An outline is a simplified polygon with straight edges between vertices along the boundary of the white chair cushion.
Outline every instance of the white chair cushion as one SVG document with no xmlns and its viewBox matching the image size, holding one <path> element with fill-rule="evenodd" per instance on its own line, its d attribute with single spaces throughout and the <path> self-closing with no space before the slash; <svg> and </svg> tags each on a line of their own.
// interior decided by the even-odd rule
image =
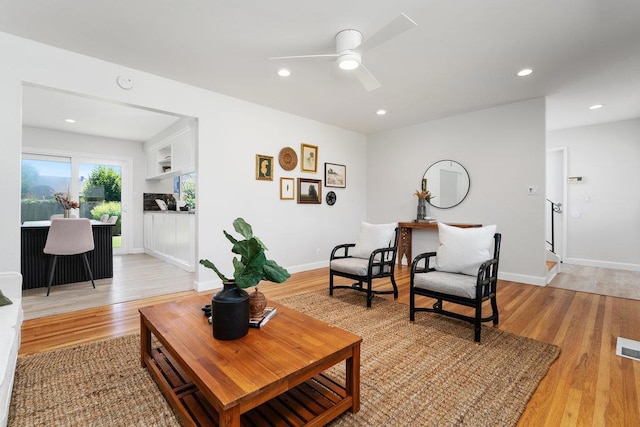
<svg viewBox="0 0 640 427">
<path fill-rule="evenodd" d="M 414 287 L 466 298 L 475 299 L 476 295 L 476 291 L 477 277 L 460 274 L 435 271 L 425 273 L 418 273 L 414 275 Z"/>
<path fill-rule="evenodd" d="M 354 257 L 361 258 L 369 258 L 371 254 L 374 250 L 388 247 L 392 238 L 394 237 L 395 229 L 397 227 L 397 223 L 380 224 L 371 224 L 366 222 L 362 222 L 358 240 L 353 248 L 348 253 Z"/>
<path fill-rule="evenodd" d="M 352 258 L 341 258 L 332 260 L 330 264 L 330 268 L 335 271 L 360 276 L 367 276 L 368 272 L 368 265 L 369 259 L 350 257 Z M 374 266 L 371 274 L 376 275 L 380 273 L 380 266 Z M 385 272 L 390 271 L 390 267 L 385 265 Z"/>
<path fill-rule="evenodd" d="M 473 276 L 477 276 L 480 265 L 484 262 L 492 259 L 491 247 L 494 241 L 494 235 L 496 231 L 496 225 L 491 225 L 474 228 L 462 228 L 438 223 L 440 245 L 438 249 L 434 268 L 439 271 L 454 273 L 460 273 Z"/>
</svg>

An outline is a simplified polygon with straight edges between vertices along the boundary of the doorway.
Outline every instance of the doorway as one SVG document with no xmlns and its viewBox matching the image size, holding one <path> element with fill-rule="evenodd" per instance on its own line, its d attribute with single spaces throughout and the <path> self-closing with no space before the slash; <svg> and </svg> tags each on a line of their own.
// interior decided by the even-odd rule
<svg viewBox="0 0 640 427">
<path fill-rule="evenodd" d="M 546 199 L 545 210 L 546 238 L 548 253 L 554 254 L 548 260 L 561 263 L 566 255 L 566 215 L 563 213 L 566 211 L 567 177 L 567 147 L 549 148 L 546 153 Z"/>
</svg>

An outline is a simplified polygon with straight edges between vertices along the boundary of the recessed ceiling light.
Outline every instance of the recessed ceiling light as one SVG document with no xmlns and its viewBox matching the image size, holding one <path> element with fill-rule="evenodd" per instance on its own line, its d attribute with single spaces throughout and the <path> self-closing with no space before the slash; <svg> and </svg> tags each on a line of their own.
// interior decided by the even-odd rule
<svg viewBox="0 0 640 427">
<path fill-rule="evenodd" d="M 380 116 L 384 115 L 386 114 L 386 110 L 382 109 L 378 109 L 380 110 L 377 110 L 376 114 Z"/>
<path fill-rule="evenodd" d="M 589 105 L 589 109 L 594 110 L 599 109 L 603 107 L 603 104 L 595 104 L 590 106 Z"/>
<path fill-rule="evenodd" d="M 277 74 L 282 77 L 287 77 L 291 75 L 291 74 L 290 70 L 283 68 L 279 70 L 278 70 Z"/>
<path fill-rule="evenodd" d="M 533 69 L 527 68 L 526 68 L 517 72 L 517 76 L 522 77 L 528 76 L 529 75 L 533 73 Z"/>
<path fill-rule="evenodd" d="M 76 123 L 76 120 L 68 118 L 63 120 L 66 122 L 69 123 Z"/>
</svg>

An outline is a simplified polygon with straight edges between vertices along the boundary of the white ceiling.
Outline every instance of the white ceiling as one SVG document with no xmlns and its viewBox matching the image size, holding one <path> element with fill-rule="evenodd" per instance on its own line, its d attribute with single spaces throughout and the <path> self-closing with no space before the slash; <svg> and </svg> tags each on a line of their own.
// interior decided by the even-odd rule
<svg viewBox="0 0 640 427">
<path fill-rule="evenodd" d="M 351 0 L 299 1 L 144 0 L 111 2 L 68 0 L 41 0 L 19 1 L 0 0 L 0 31 L 13 34 L 138 69 L 362 133 L 369 134 L 514 101 L 547 96 L 547 129 L 554 129 L 640 117 L 640 0 L 399 0 L 389 1 Z M 419 25 L 363 55 L 363 62 L 383 86 L 368 93 L 351 73 L 339 69 L 334 62 L 312 61 L 269 61 L 270 57 L 334 52 L 334 34 L 346 28 L 360 29 L 365 39 L 403 11 Z M 293 73 L 287 80 L 276 75 L 276 70 L 285 64 Z M 535 69 L 528 78 L 515 78 L 515 72 L 524 67 Z M 606 106 L 599 110 L 589 110 L 587 106 L 598 102 Z M 385 117 L 374 114 L 381 107 L 389 111 Z"/>
</svg>

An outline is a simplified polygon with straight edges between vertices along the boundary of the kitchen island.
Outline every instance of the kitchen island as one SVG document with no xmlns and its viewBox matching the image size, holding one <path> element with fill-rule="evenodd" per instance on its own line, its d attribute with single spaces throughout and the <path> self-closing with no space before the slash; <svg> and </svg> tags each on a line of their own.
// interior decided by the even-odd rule
<svg viewBox="0 0 640 427">
<path fill-rule="evenodd" d="M 52 256 L 43 253 L 51 221 L 25 221 L 21 228 L 21 272 L 23 277 L 22 290 L 43 287 L 47 287 L 48 273 Z M 91 219 L 95 249 L 86 254 L 91 268 L 94 279 L 113 278 L 113 258 L 112 235 L 114 224 L 105 223 Z M 52 285 L 80 282 L 87 280 L 81 256 L 63 256 L 58 259 Z"/>
</svg>

